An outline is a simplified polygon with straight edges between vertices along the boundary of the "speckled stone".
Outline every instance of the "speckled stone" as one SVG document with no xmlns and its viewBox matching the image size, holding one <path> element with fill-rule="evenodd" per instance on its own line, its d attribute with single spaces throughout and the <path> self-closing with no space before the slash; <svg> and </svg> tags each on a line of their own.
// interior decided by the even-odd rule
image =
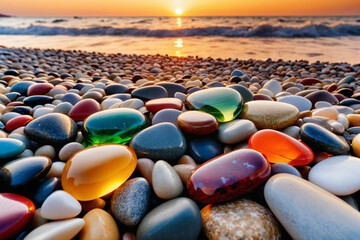
<svg viewBox="0 0 360 240">
<path fill-rule="evenodd" d="M 319 187 L 301 178 L 285 173 L 273 175 L 266 183 L 264 193 L 265 199 L 271 210 L 293 239 L 357 239 L 360 235 L 360 213 L 342 200 Z"/>
<path fill-rule="evenodd" d="M 218 204 L 210 204 L 203 208 L 201 212 L 203 223 L 202 227 L 203 231 L 209 240 L 228 239 L 281 239 L 281 233 L 274 217 L 269 210 L 253 201 L 245 199 L 242 199 Z"/>
<path fill-rule="evenodd" d="M 247 119 L 251 121 L 255 124 L 258 129 L 266 128 L 275 129 L 281 129 L 293 125 L 297 120 L 299 116 L 299 111 L 295 106 L 285 103 L 269 101 L 263 101 L 259 100 L 257 101 L 253 101 L 245 103 L 243 109 L 240 114 L 240 118 Z"/>
<path fill-rule="evenodd" d="M 150 186 L 145 178 L 138 177 L 127 181 L 118 188 L 114 193 L 111 199 L 111 210 L 117 220 L 124 224 L 128 226 L 135 226 L 140 223 L 147 211 L 149 206 L 150 196 Z"/>
<path fill-rule="evenodd" d="M 187 198 L 181 197 L 166 202 L 158 206 L 148 213 L 142 221 L 137 230 L 136 237 L 137 240 L 164 240 L 168 239 L 175 240 L 197 240 L 200 233 L 202 221 L 200 212 L 196 204 L 191 200 Z"/>
</svg>

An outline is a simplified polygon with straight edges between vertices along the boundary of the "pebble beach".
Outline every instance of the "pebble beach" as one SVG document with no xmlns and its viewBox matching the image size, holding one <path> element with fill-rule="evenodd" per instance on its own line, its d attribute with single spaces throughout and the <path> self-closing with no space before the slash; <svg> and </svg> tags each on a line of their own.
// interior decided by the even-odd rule
<svg viewBox="0 0 360 240">
<path fill-rule="evenodd" d="M 17 239 L 34 240 L 43 239 L 130 240 L 169 239 L 173 240 L 220 239 L 360 239 L 360 63 L 292 61 L 273 59 L 264 60 L 227 58 L 180 57 L 165 55 L 143 55 L 32 48 L 9 48 L 0 45 L 0 239 Z"/>
</svg>

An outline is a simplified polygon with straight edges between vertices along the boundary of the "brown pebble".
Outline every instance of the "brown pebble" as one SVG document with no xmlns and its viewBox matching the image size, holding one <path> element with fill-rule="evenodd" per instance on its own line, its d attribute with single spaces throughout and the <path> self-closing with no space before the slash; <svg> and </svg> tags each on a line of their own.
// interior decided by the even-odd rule
<svg viewBox="0 0 360 240">
<path fill-rule="evenodd" d="M 139 158 L 137 161 L 137 169 L 144 178 L 148 181 L 151 186 L 152 184 L 152 171 L 154 166 L 154 162 L 150 159 L 146 158 Z"/>
<path fill-rule="evenodd" d="M 82 207 L 82 210 L 86 212 L 88 212 L 95 208 L 104 209 L 106 203 L 102 198 L 98 198 L 90 201 L 79 201 Z"/>
<path fill-rule="evenodd" d="M 180 164 L 178 165 L 172 166 L 180 177 L 182 182 L 186 185 L 189 177 L 196 167 L 192 165 L 188 164 Z"/>
<path fill-rule="evenodd" d="M 63 161 L 67 161 L 71 156 L 80 151 L 84 149 L 84 146 L 81 144 L 77 142 L 71 142 L 62 147 L 59 153 L 59 159 Z"/>
<path fill-rule="evenodd" d="M 194 159 L 188 155 L 184 155 L 179 159 L 177 164 L 189 164 L 195 166 L 193 167 L 197 167 L 197 165 Z"/>
</svg>

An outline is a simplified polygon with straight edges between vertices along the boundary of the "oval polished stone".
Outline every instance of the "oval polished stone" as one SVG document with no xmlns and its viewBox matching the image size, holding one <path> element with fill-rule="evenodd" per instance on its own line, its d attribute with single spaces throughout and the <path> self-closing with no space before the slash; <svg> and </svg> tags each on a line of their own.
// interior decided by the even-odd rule
<svg viewBox="0 0 360 240">
<path fill-rule="evenodd" d="M 12 86 L 10 92 L 17 92 L 21 94 L 22 96 L 26 96 L 27 95 L 27 91 L 30 86 L 36 83 L 34 82 L 27 81 L 23 81 L 18 83 L 17 83 Z"/>
<path fill-rule="evenodd" d="M 240 114 L 240 118 L 247 119 L 251 121 L 255 124 L 258 129 L 266 128 L 275 129 L 280 129 L 285 128 L 294 124 L 297 120 L 299 116 L 299 110 L 294 106 L 286 103 L 270 101 L 253 101 L 245 103 L 245 104 Z"/>
<path fill-rule="evenodd" d="M 86 214 L 83 218 L 85 222 L 84 226 L 80 233 L 79 238 L 81 240 L 116 240 L 120 239 L 119 230 L 116 223 L 111 215 L 105 211 L 101 209 L 93 209 Z"/>
<path fill-rule="evenodd" d="M 321 91 L 316 91 L 309 94 L 304 97 L 306 98 L 312 102 L 313 106 L 314 106 L 316 102 L 320 101 L 324 101 L 328 102 L 332 105 L 336 105 L 339 104 L 339 100 L 333 95 L 327 91 L 323 90 L 319 90 Z"/>
<path fill-rule="evenodd" d="M 116 83 L 112 83 L 114 84 L 111 84 L 105 87 L 105 91 L 107 95 L 109 95 L 121 93 L 127 93 L 129 89 L 126 85 Z"/>
<path fill-rule="evenodd" d="M 129 178 L 135 169 L 137 160 L 135 152 L 130 148 L 124 145 L 116 144 L 101 144 L 94 147 L 85 149 L 75 154 L 72 158 L 68 160 L 63 171 L 61 179 L 62 185 L 64 190 L 69 193 L 77 199 L 83 201 L 87 201 L 95 199 L 105 195 L 113 191 Z"/>
<path fill-rule="evenodd" d="M 181 93 L 185 93 L 186 91 L 185 87 L 179 84 L 170 82 L 160 82 L 155 84 L 163 87 L 167 90 L 168 96 L 169 97 L 174 97 L 175 93 L 179 92 Z"/>
<path fill-rule="evenodd" d="M 239 149 L 217 157 L 203 164 L 190 175 L 187 186 L 188 192 L 191 197 L 197 201 L 204 203 L 213 203 L 231 200 L 251 191 L 255 189 L 263 183 L 270 175 L 271 170 L 270 165 L 263 155 L 255 150 L 247 149 Z"/>
<path fill-rule="evenodd" d="M 28 115 L 23 115 L 10 119 L 6 124 L 5 129 L 10 132 L 20 127 L 26 126 L 29 122 L 31 122 L 34 118 Z"/>
<path fill-rule="evenodd" d="M 243 101 L 240 93 L 233 89 L 229 88 L 219 87 L 214 88 L 206 89 L 195 92 L 191 94 L 187 97 L 186 102 L 187 107 L 191 110 L 199 110 L 208 113 L 212 115 L 216 118 L 218 122 L 228 122 L 236 118 L 239 114 L 243 105 Z"/>
<path fill-rule="evenodd" d="M 26 146 L 22 141 L 16 139 L 8 138 L 0 138 L 0 159 L 12 158 L 20 154 L 25 150 Z"/>
<path fill-rule="evenodd" d="M 180 99 L 176 98 L 157 98 L 159 99 L 155 99 L 147 101 L 145 105 L 146 109 L 150 112 L 155 113 L 161 110 L 166 109 L 172 109 L 181 110 L 183 106 L 183 102 Z"/>
<path fill-rule="evenodd" d="M 160 123 L 144 129 L 140 132 L 132 139 L 130 143 L 130 147 L 134 149 L 138 157 L 149 158 L 153 160 L 164 160 L 168 162 L 172 165 L 183 155 L 184 155 L 187 147 L 185 139 L 180 130 L 174 125 L 170 123 Z"/>
<path fill-rule="evenodd" d="M 177 120 L 178 117 L 182 112 L 178 110 L 174 109 L 163 109 L 156 113 L 152 119 L 152 125 L 153 125 L 164 122 L 169 122 L 173 124 L 178 127 Z"/>
<path fill-rule="evenodd" d="M 11 193 L 0 193 L 0 239 L 6 240 L 7 239 L 11 239 L 21 232 L 26 225 L 30 222 L 35 212 L 35 207 L 32 201 L 29 199 L 20 195 Z"/>
<path fill-rule="evenodd" d="M 124 144 L 128 143 L 133 136 L 138 132 L 145 128 L 149 125 L 148 119 L 140 112 L 138 110 L 127 108 L 118 108 L 116 109 L 112 109 L 106 110 L 93 114 L 86 119 L 83 124 L 81 130 L 84 137 L 84 142 L 82 143 L 86 146 L 90 146 L 95 144 L 110 143 L 117 143 Z"/>
<path fill-rule="evenodd" d="M 27 235 L 24 239 L 25 240 L 32 240 L 47 239 L 56 240 L 71 239 L 77 235 L 83 227 L 85 223 L 84 219 L 78 218 L 72 218 L 74 219 L 70 219 L 58 221 L 54 221 L 44 224 L 39 227 L 36 228 Z"/>
<path fill-rule="evenodd" d="M 337 155 L 348 154 L 350 150 L 350 146 L 336 135 L 328 130 L 318 125 L 311 123 L 306 123 L 301 126 L 300 131 L 300 136 L 303 141 L 310 147 L 317 150 L 324 151 L 328 153 Z"/>
<path fill-rule="evenodd" d="M 198 135 L 206 135 L 211 133 L 215 131 L 218 127 L 218 123 L 215 117 L 212 115 L 208 113 L 200 111 L 187 111 L 185 112 L 184 112 L 178 116 L 177 121 L 179 128 L 183 131 L 189 134 Z"/>
<path fill-rule="evenodd" d="M 151 239 L 162 240 L 168 239 L 177 240 L 197 240 L 200 233 L 202 221 L 199 209 L 193 201 L 187 198 L 181 197 L 166 202 L 158 206 L 148 213 L 142 221 L 137 230 L 136 237 L 137 240 L 147 240 Z"/>
<path fill-rule="evenodd" d="M 54 85 L 53 85 L 49 83 L 38 83 L 31 85 L 27 90 L 27 96 L 40 95 L 46 95 L 50 90 L 54 88 Z"/>
<path fill-rule="evenodd" d="M 188 143 L 188 152 L 191 157 L 199 164 L 201 164 L 223 153 L 224 151 L 223 145 L 213 136 L 196 136 L 198 137 L 193 137 L 189 138 Z"/>
<path fill-rule="evenodd" d="M 245 199 L 240 199 L 232 201 L 218 204 L 210 204 L 204 207 L 201 212 L 203 223 L 203 231 L 209 240 L 228 239 L 281 239 L 281 233 L 273 214 L 268 209 L 253 201 Z"/>
<path fill-rule="evenodd" d="M 352 147 L 354 154 L 358 157 L 360 157 L 360 134 L 358 134 L 353 138 L 352 143 Z M 0 145 L 1 147 L 1 143 Z M 359 129 L 360 131 L 360 128 Z"/>
<path fill-rule="evenodd" d="M 16 190 L 20 188 L 24 188 L 43 178 L 47 174 L 51 167 L 52 163 L 50 159 L 46 157 L 37 156 L 35 157 L 29 157 L 17 159 L 7 163 L 0 168 L 0 188 L 10 189 Z"/>
<path fill-rule="evenodd" d="M 257 129 L 254 123 L 248 120 L 242 119 L 236 119 L 230 122 L 220 124 L 218 128 L 217 135 L 218 139 L 223 143 L 228 144 L 233 144 L 238 143 L 242 141 L 248 140 L 248 139 L 251 135 L 257 131 Z"/>
<path fill-rule="evenodd" d="M 67 102 L 72 104 L 73 105 L 74 105 L 81 100 L 81 98 L 78 94 L 70 92 L 65 94 L 64 95 L 61 100 L 63 102 Z"/>
<path fill-rule="evenodd" d="M 149 184 L 145 178 L 138 177 L 127 181 L 123 184 L 117 189 L 115 191 L 111 199 L 111 210 L 115 218 L 122 223 L 128 226 L 134 226 L 138 225 L 145 215 L 148 210 L 150 202 L 150 193 L 151 189 Z"/>
<path fill-rule="evenodd" d="M 265 129 L 257 132 L 253 134 L 250 138 L 248 142 L 249 148 L 253 149 L 260 152 L 265 155 L 266 159 L 271 163 L 286 163 L 292 166 L 302 166 L 307 165 L 313 161 L 314 155 L 312 151 L 308 146 L 294 138 L 287 135 L 287 134 L 277 131 L 269 129 Z"/>
<path fill-rule="evenodd" d="M 27 97 L 23 100 L 23 101 L 25 105 L 32 107 L 35 107 L 37 105 L 44 105 L 48 103 L 51 103 L 54 99 L 54 98 L 50 96 L 40 95 L 35 95 Z"/>
<path fill-rule="evenodd" d="M 33 196 L 32 199 L 37 207 L 41 207 L 41 206 L 47 197 L 52 193 L 57 190 L 61 189 L 61 182 L 59 178 L 55 177 L 52 177 L 54 178 L 47 179 L 40 183 L 39 187 L 38 187 Z"/>
<path fill-rule="evenodd" d="M 298 108 L 299 112 L 310 110 L 311 110 L 312 106 L 311 100 L 310 102 L 307 98 L 300 96 L 286 96 L 278 99 L 278 102 L 282 102 L 287 103 L 293 105 Z"/>
<path fill-rule="evenodd" d="M 168 94 L 165 88 L 161 86 L 155 85 L 153 86 L 148 86 L 139 88 L 132 91 L 131 96 L 134 98 L 138 98 L 144 100 L 148 100 L 160 98 L 164 98 L 168 97 Z"/>
<path fill-rule="evenodd" d="M 99 103 L 93 99 L 84 99 L 75 104 L 68 114 L 68 116 L 77 122 L 80 121 L 84 121 L 88 116 L 101 110 L 101 107 Z"/>
<path fill-rule="evenodd" d="M 293 239 L 357 239 L 360 234 L 360 216 L 359 212 L 339 198 L 319 187 L 301 178 L 285 173 L 273 175 L 266 183 L 264 193 L 265 199 L 271 210 Z"/>
<path fill-rule="evenodd" d="M 360 160 L 359 158 L 347 155 L 341 156 L 336 156 L 328 158 L 320 162 L 311 168 L 309 175 L 309 181 L 326 190 L 329 192 L 339 196 L 343 196 L 352 194 L 360 190 L 360 175 L 358 174 L 360 170 Z"/>
<path fill-rule="evenodd" d="M 77 127 L 74 121 L 67 116 L 63 114 L 57 113 L 51 113 L 40 117 L 32 121 L 25 127 L 24 132 L 26 136 L 35 141 L 47 145 L 51 145 L 57 148 L 62 146 L 70 142 L 75 141 L 77 134 Z"/>
</svg>

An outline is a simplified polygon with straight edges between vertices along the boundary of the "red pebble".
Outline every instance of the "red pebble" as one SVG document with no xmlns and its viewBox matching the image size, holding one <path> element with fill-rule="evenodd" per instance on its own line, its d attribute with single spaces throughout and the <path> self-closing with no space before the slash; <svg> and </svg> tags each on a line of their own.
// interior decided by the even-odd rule
<svg viewBox="0 0 360 240">
<path fill-rule="evenodd" d="M 75 121 L 84 121 L 88 116 L 101 110 L 101 107 L 99 103 L 93 99 L 83 99 L 74 105 L 74 106 L 67 115 Z"/>
<path fill-rule="evenodd" d="M 322 81 L 318 79 L 314 78 L 305 78 L 301 80 L 300 79 L 300 84 L 305 85 L 314 85 L 318 83 L 322 83 Z"/>
<path fill-rule="evenodd" d="M 39 95 L 43 95 L 47 94 L 50 90 L 54 88 L 54 86 L 52 84 L 48 83 L 38 83 L 31 85 L 27 90 L 27 96 Z"/>
<path fill-rule="evenodd" d="M 218 123 L 216 119 L 213 115 L 204 112 L 198 111 L 187 111 L 183 113 L 182 113 L 178 116 L 177 121 L 179 128 L 183 131 L 190 134 L 197 135 L 206 135 L 211 133 L 217 130 L 218 126 Z"/>
<path fill-rule="evenodd" d="M 176 98 L 159 98 L 157 99 L 149 100 L 146 104 L 145 106 L 148 111 L 154 113 L 155 113 L 161 110 L 170 108 L 173 109 L 181 110 L 183 106 L 183 102 L 180 99 Z"/>
<path fill-rule="evenodd" d="M 4 240 L 9 239 L 15 236 L 22 231 L 25 226 L 30 222 L 35 212 L 35 207 L 32 201 L 27 198 L 17 194 L 9 193 L 0 193 L 0 239 Z"/>
<path fill-rule="evenodd" d="M 234 199 L 242 195 L 252 191 L 261 185 L 270 175 L 271 170 L 270 165 L 262 154 L 252 149 L 240 149 L 217 157 L 204 163 L 191 174 L 188 180 L 187 187 L 190 197 L 197 201 L 208 204 L 226 201 Z"/>
<path fill-rule="evenodd" d="M 27 124 L 33 120 L 33 117 L 32 117 L 28 115 L 22 115 L 11 119 L 6 123 L 5 129 L 10 132 L 20 127 L 26 126 Z"/>
</svg>

